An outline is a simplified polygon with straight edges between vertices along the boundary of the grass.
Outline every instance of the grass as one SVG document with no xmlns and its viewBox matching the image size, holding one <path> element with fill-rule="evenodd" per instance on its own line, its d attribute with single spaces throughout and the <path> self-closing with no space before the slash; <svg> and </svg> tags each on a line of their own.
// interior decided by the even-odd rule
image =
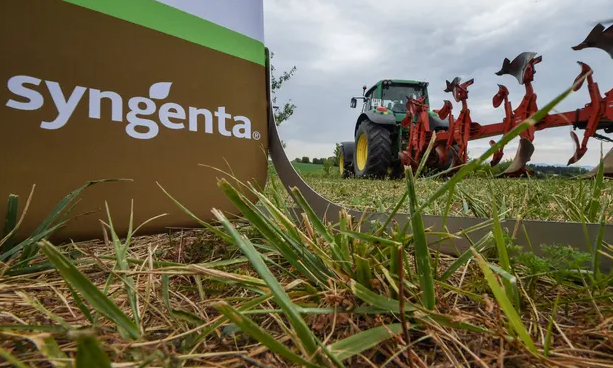
<svg viewBox="0 0 613 368">
<path fill-rule="evenodd" d="M 342 366 L 350 367 L 467 366 L 545 366 L 612 367 L 613 291 L 608 282 L 593 283 L 590 278 L 573 275 L 563 265 L 577 260 L 575 255 L 563 254 L 560 263 L 538 258 L 509 258 L 510 272 L 515 278 L 520 306 L 508 299 L 502 271 L 494 269 L 499 260 L 477 251 L 457 266 L 458 259 L 430 252 L 432 279 L 420 279 L 417 245 L 425 239 L 397 233 L 367 234 L 359 231 L 357 219 L 347 219 L 344 232 L 308 218 L 302 223 L 292 220 L 276 202 L 284 203 L 279 193 L 268 187 L 271 215 L 263 215 L 242 197 L 238 187 L 222 182 L 220 189 L 252 211 L 253 221 L 229 221 L 219 212 L 220 224 L 210 229 L 187 230 L 153 236 L 93 242 L 55 246 L 43 241 L 40 248 L 57 269 L 0 277 L 0 329 L 2 354 L 30 366 L 67 366 L 89 349 L 121 367 L 227 367 Z M 512 242 L 493 231 L 489 244 L 495 249 L 497 239 L 512 248 Z M 416 196 L 407 200 L 414 212 L 423 194 L 416 188 Z M 408 185 L 412 181 L 380 183 L 368 182 L 364 185 Z M 424 179 L 416 179 L 415 188 L 423 186 Z M 606 186 L 600 195 L 611 196 Z M 337 251 L 325 250 L 337 243 Z M 400 275 L 397 260 L 406 273 Z M 585 182 L 586 191 L 595 183 Z M 106 367 L 104 358 L 95 359 Z"/>
<path fill-rule="evenodd" d="M 323 167 L 325 167 L 321 164 L 306 163 L 298 162 L 292 162 L 292 164 L 296 170 L 297 170 L 301 173 L 323 173 Z"/>
<path fill-rule="evenodd" d="M 586 180 L 562 179 L 558 178 L 546 179 L 493 179 L 469 177 L 458 183 L 455 188 L 448 212 L 449 216 L 472 217 L 492 217 L 492 198 L 489 187 L 491 185 L 498 208 L 504 218 L 515 218 L 519 216 L 525 219 L 552 221 L 576 221 L 572 215 L 568 213 L 568 202 L 580 199 L 584 204 L 593 194 L 587 191 Z M 350 178 L 346 179 L 316 173 L 300 172 L 304 179 L 312 188 L 330 200 L 350 208 L 362 210 L 386 210 L 396 205 L 406 189 L 406 183 L 398 180 L 366 180 Z M 421 199 L 433 194 L 446 180 L 433 178 L 423 178 L 416 181 L 416 191 Z M 432 205 L 425 209 L 425 214 L 434 215 L 443 215 L 446 211 L 448 197 L 440 197 Z M 610 195 L 613 191 L 613 180 L 604 181 L 603 193 Z M 409 214 L 409 203 L 405 201 L 400 208 L 400 212 Z M 280 187 L 280 182 L 277 176 L 273 178 Z M 613 218 L 609 217 L 606 222 L 613 223 Z M 291 197 L 283 196 L 289 203 Z M 270 194 L 271 187 L 267 187 L 267 194 Z"/>
<path fill-rule="evenodd" d="M 613 257 L 613 247 L 601 236 L 592 240 L 591 253 L 581 253 L 556 244 L 541 245 L 550 256 L 543 259 L 531 253 L 515 253 L 514 239 L 500 228 L 500 220 L 508 216 L 602 223 L 611 222 L 611 185 L 602 178 L 577 181 L 492 180 L 459 176 L 469 175 L 490 152 L 449 180 L 415 178 L 409 170 L 404 181 L 341 180 L 314 173 L 306 180 L 324 196 L 352 207 L 411 213 L 411 221 L 404 229 L 396 225 L 364 231 L 359 220 L 342 213 L 339 224 L 323 223 L 296 190 L 294 194 L 304 216 L 294 217 L 290 211 L 287 193 L 279 191 L 274 175 L 264 192 L 229 178 L 219 180 L 219 189 L 244 215 L 234 220 L 213 208 L 217 223 L 199 222 L 203 228 L 179 230 L 153 236 L 138 236 L 139 224 L 129 224 L 130 234 L 124 240 L 115 235 L 111 209 L 106 208 L 106 224 L 100 242 L 53 244 L 46 240 L 48 232 L 66 221 L 74 194 L 67 197 L 25 243 L 11 242 L 11 234 L 20 224 L 16 197 L 11 197 L 0 247 L 0 366 L 39 367 L 282 367 L 613 367 L 613 276 L 594 266 L 601 257 Z M 432 234 L 423 225 L 422 216 L 429 213 L 493 218 L 486 234 L 458 259 L 437 253 L 434 241 L 455 234 Z M 515 136 L 534 122 L 526 121 L 511 132 Z M 249 190 L 258 196 L 257 206 L 244 195 Z M 175 201 L 178 208 L 189 213 L 189 208 Z"/>
</svg>

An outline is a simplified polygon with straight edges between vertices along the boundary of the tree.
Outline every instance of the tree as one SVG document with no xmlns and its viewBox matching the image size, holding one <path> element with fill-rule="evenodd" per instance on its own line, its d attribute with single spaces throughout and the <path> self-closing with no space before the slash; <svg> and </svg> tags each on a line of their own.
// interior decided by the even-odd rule
<svg viewBox="0 0 613 368">
<path fill-rule="evenodd" d="M 272 98 L 273 106 L 277 106 L 277 98 L 275 95 L 278 90 L 280 90 L 283 84 L 293 77 L 294 74 L 297 69 L 295 65 L 289 72 L 285 71 L 282 73 L 280 77 L 276 77 L 274 73 L 276 69 L 272 64 L 272 60 L 274 56 L 274 53 L 271 53 L 271 91 L 273 96 Z M 283 122 L 289 119 L 293 114 L 296 107 L 291 101 L 291 99 L 281 107 L 279 109 L 275 109 L 275 118 L 277 126 L 278 126 Z"/>
<path fill-rule="evenodd" d="M 338 142 L 335 147 L 334 153 L 333 158 L 334 156 L 334 166 L 339 166 L 340 158 L 340 145 Z"/>
<path fill-rule="evenodd" d="M 285 121 L 286 121 L 292 116 L 296 107 L 292 102 L 291 99 L 287 102 L 280 106 L 277 105 L 277 101 L 276 92 L 280 90 L 283 84 L 289 80 L 294 74 L 296 70 L 296 65 L 289 71 L 285 71 L 277 78 L 274 73 L 276 69 L 272 64 L 272 60 L 275 54 L 271 52 L 271 85 L 272 101 L 274 108 L 274 115 L 277 127 L 278 126 Z M 282 144 L 285 149 L 286 145 L 282 140 Z"/>
<path fill-rule="evenodd" d="M 301 162 L 304 163 L 310 163 L 309 157 L 305 157 L 307 156 L 303 157 L 302 158 Z"/>
<path fill-rule="evenodd" d="M 333 157 L 328 157 L 330 158 L 322 159 L 323 168 L 325 175 L 326 176 L 330 176 L 332 172 L 332 168 L 334 165 L 335 158 Z"/>
</svg>

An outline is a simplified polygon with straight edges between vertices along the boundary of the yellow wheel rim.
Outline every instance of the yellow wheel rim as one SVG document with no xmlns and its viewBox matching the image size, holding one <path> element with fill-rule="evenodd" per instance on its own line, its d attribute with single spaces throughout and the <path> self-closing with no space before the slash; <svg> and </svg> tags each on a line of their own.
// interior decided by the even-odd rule
<svg viewBox="0 0 613 368">
<path fill-rule="evenodd" d="M 339 171 L 341 175 L 344 173 L 344 160 L 342 152 L 341 153 L 339 159 Z"/>
<path fill-rule="evenodd" d="M 366 136 L 363 133 L 359 138 L 357 144 L 356 151 L 356 163 L 358 170 L 362 170 L 365 168 L 368 156 L 368 145 Z"/>
</svg>

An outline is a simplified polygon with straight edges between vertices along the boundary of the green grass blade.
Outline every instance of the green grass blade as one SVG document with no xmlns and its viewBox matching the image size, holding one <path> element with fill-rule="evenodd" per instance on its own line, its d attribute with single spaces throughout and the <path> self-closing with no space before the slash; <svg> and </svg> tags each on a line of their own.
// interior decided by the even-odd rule
<svg viewBox="0 0 613 368">
<path fill-rule="evenodd" d="M 20 291 L 14 292 L 23 299 L 27 303 L 43 315 L 57 323 L 60 326 L 66 330 L 69 330 L 71 327 L 63 318 L 55 314 L 50 311 L 42 304 L 35 298 L 31 297 L 24 292 Z"/>
<path fill-rule="evenodd" d="M 419 177 L 430 155 L 432 148 L 433 148 L 436 141 L 436 132 L 432 132 L 431 138 L 426 150 L 422 157 L 422 158 L 414 175 L 415 177 Z"/>
<path fill-rule="evenodd" d="M 81 295 L 95 310 L 103 315 L 116 324 L 124 338 L 135 340 L 140 338 L 140 332 L 138 326 L 126 315 L 122 312 L 116 304 L 104 294 L 82 273 L 78 270 L 72 262 L 57 250 L 57 248 L 47 241 L 44 240 L 38 243 L 43 252 L 60 273 L 63 279 L 78 291 Z"/>
<path fill-rule="evenodd" d="M 223 315 L 219 318 L 209 326 L 202 330 L 202 331 L 195 343 L 197 344 L 205 340 L 207 336 L 218 328 L 223 324 L 229 321 L 229 319 Z M 239 313 L 244 313 L 257 306 L 267 301 L 274 296 L 270 293 L 269 293 L 248 301 L 238 308 Z"/>
<path fill-rule="evenodd" d="M 19 199 L 17 195 L 9 194 L 7 202 L 7 209 L 5 217 L 3 229 L 0 235 L 0 254 L 4 253 L 14 247 L 15 243 L 12 236 L 9 237 L 9 234 L 11 234 L 17 225 L 18 217 L 18 207 Z"/>
<path fill-rule="evenodd" d="M 445 281 L 462 266 L 468 262 L 473 256 L 472 252 L 469 248 L 459 257 L 452 263 L 439 279 L 441 281 Z M 482 239 L 477 243 L 473 245 L 480 253 L 484 251 L 489 246 L 489 242 L 492 238 L 492 234 L 488 234 Z"/>
<path fill-rule="evenodd" d="M 415 251 L 415 256 L 422 294 L 422 302 L 425 308 L 429 310 L 433 310 L 436 302 L 435 297 L 435 289 L 432 271 L 430 249 L 427 243 L 423 221 L 421 214 L 416 211 L 418 203 L 415 187 L 415 182 L 410 166 L 407 170 L 408 174 L 407 185 L 407 190 L 409 198 L 411 221 L 412 226 Z"/>
<path fill-rule="evenodd" d="M 76 203 L 70 208 L 68 208 L 75 199 L 84 191 L 91 186 L 101 183 L 110 182 L 123 181 L 128 179 L 106 179 L 102 180 L 90 181 L 70 193 L 59 202 L 56 205 L 45 219 L 32 234 L 35 235 L 48 230 L 58 218 L 62 223 L 64 219 L 76 204 Z M 36 253 L 36 242 L 28 242 L 23 247 L 22 260 L 32 257 L 32 255 Z"/>
<path fill-rule="evenodd" d="M 30 245 L 30 244 L 34 244 L 52 234 L 56 230 L 65 224 L 65 222 L 56 225 L 46 230 L 31 236 L 18 244 L 11 249 L 1 254 L 0 255 L 0 261 L 5 261 L 14 255 L 18 253 L 21 249 Z"/>
<path fill-rule="evenodd" d="M 368 259 L 360 256 L 361 255 L 355 255 L 355 260 L 356 272 L 357 278 L 360 283 L 364 285 L 370 285 L 370 281 L 373 277 L 370 263 Z"/>
<path fill-rule="evenodd" d="M 383 245 L 396 246 L 401 246 L 401 243 L 393 240 L 380 237 L 364 233 L 357 232 L 353 231 L 340 231 L 341 234 L 348 236 L 355 239 L 369 243 L 378 243 Z"/>
<path fill-rule="evenodd" d="M 263 194 L 252 189 L 252 192 L 256 195 L 267 210 L 282 228 L 279 232 L 281 237 L 293 246 L 303 259 L 303 262 L 315 269 L 321 274 L 326 274 L 328 268 L 323 264 L 332 265 L 334 262 L 324 250 L 320 248 L 317 244 L 300 231 L 294 223 L 281 211 L 270 202 Z M 309 247 L 313 249 L 318 258 L 313 253 L 309 251 Z M 306 240 L 307 244 L 306 246 L 303 244 Z"/>
<path fill-rule="evenodd" d="M 115 254 L 117 259 L 116 266 L 119 270 L 125 272 L 130 270 L 129 264 L 127 261 L 127 256 L 133 229 L 133 201 L 131 208 L 129 226 L 125 243 L 122 243 L 117 234 L 114 227 L 108 204 L 105 201 L 105 206 L 109 225 L 112 242 L 114 246 Z M 124 284 L 124 289 L 127 295 L 133 315 L 134 321 L 137 326 L 139 325 L 139 313 L 137 301 L 137 296 L 135 290 L 135 285 L 134 278 L 128 275 L 121 274 L 120 277 Z"/>
<path fill-rule="evenodd" d="M 597 237 L 595 241 L 593 259 L 593 265 L 594 275 L 597 281 L 600 281 L 602 275 L 600 270 L 600 266 L 601 250 L 603 245 L 604 239 L 604 233 L 606 225 L 608 203 L 608 199 L 602 199 L 603 203 L 602 206 L 602 210 L 599 221 L 600 225 Z"/>
<path fill-rule="evenodd" d="M 71 285 L 70 283 L 66 283 L 67 286 L 75 302 L 75 303 L 79 309 L 88 320 L 89 322 L 93 324 L 94 323 L 94 319 L 86 305 L 84 304 L 82 299 L 74 289 Z"/>
<path fill-rule="evenodd" d="M 553 309 L 549 321 L 547 328 L 547 331 L 544 344 L 543 352 L 545 357 L 548 357 L 549 355 L 550 346 L 553 332 L 553 326 L 557 312 L 560 294 L 558 294 L 554 303 Z"/>
<path fill-rule="evenodd" d="M 330 351 L 340 360 L 345 360 L 363 352 L 402 332 L 402 325 L 398 323 L 375 327 L 358 333 L 329 345 Z"/>
<path fill-rule="evenodd" d="M 493 226 L 492 230 L 494 235 L 497 252 L 499 260 L 502 270 L 509 274 L 512 272 L 507 246 L 505 242 L 501 223 L 499 217 L 498 208 L 491 185 L 489 187 L 492 203 Z M 504 288 L 508 298 L 512 301 L 516 308 L 519 308 L 519 294 L 516 287 L 513 286 L 507 277 L 503 277 Z"/>
<path fill-rule="evenodd" d="M 257 197 L 260 202 L 277 223 L 283 226 L 284 230 L 288 232 L 291 237 L 295 239 L 301 239 L 300 233 L 295 224 L 291 221 L 289 216 L 285 213 L 276 205 L 271 202 L 263 193 L 259 192 L 252 188 L 251 190 L 253 194 L 257 196 Z"/>
<path fill-rule="evenodd" d="M 177 200 L 166 191 L 160 184 L 156 182 L 156 183 L 165 194 L 184 212 L 199 224 L 204 227 L 211 232 L 225 241 L 231 243 L 231 238 L 226 234 L 222 231 L 213 226 L 209 223 L 202 220 L 184 206 Z"/>
<path fill-rule="evenodd" d="M 314 282 L 325 284 L 327 279 L 332 274 L 320 274 L 326 271 L 314 265 L 311 270 L 305 266 L 305 258 L 310 260 L 316 257 L 303 246 L 300 254 L 288 244 L 292 241 L 282 233 L 274 224 L 270 223 L 262 213 L 254 208 L 236 189 L 229 184 L 226 180 L 222 179 L 218 184 L 222 191 L 249 222 L 267 239 L 279 250 L 285 259 L 289 263 L 305 277 Z M 233 242 L 232 237 L 228 242 Z"/>
<path fill-rule="evenodd" d="M 349 285 L 354 295 L 359 299 L 369 304 L 370 305 L 390 313 L 400 313 L 399 301 L 385 297 L 370 290 L 368 288 L 354 280 L 350 280 Z M 412 312 L 418 309 L 411 305 L 412 304 L 405 303 L 405 312 Z"/>
<path fill-rule="evenodd" d="M 272 179 L 269 181 L 271 184 L 273 196 L 273 200 L 275 201 L 276 207 L 281 209 L 286 216 L 290 216 L 291 213 L 286 203 L 282 197 L 280 188 L 279 188 L 277 183 L 276 180 Z"/>
<path fill-rule="evenodd" d="M 169 290 L 169 274 L 164 274 L 166 275 L 162 275 L 161 279 L 162 289 L 162 300 L 164 305 L 167 309 L 169 313 L 172 313 L 172 309 L 170 305 Z"/>
<path fill-rule="evenodd" d="M 60 326 L 54 325 L 30 325 L 20 324 L 18 325 L 0 325 L 0 330 L 11 331 L 33 331 L 44 332 L 57 333 L 62 334 L 68 332 Z"/>
<path fill-rule="evenodd" d="M 349 231 L 349 226 L 347 214 L 344 210 L 341 214 L 339 228 L 340 226 L 340 231 L 337 237 L 337 243 L 340 244 L 341 252 L 342 257 L 344 262 L 349 263 L 351 262 L 351 257 L 350 242 L 348 236 L 343 233 Z"/>
<path fill-rule="evenodd" d="M 401 260 L 399 250 L 403 246 L 400 244 L 396 245 L 390 245 L 388 246 L 389 258 L 390 261 L 389 266 L 389 271 L 391 274 L 398 275 L 400 270 Z"/>
<path fill-rule="evenodd" d="M 474 256 L 477 260 L 480 267 L 485 276 L 487 282 L 503 312 L 507 317 L 514 331 L 518 334 L 520 339 L 532 353 L 536 353 L 536 347 L 533 341 L 511 301 L 507 296 L 495 277 L 487 263 L 479 253 L 471 247 Z"/>
<path fill-rule="evenodd" d="M 81 336 L 77 338 L 78 342 L 77 347 L 76 364 L 76 368 L 111 368 L 111 363 L 109 358 L 98 341 L 94 336 L 86 335 L 88 336 Z"/>
<path fill-rule="evenodd" d="M 30 340 L 35 345 L 37 349 L 49 362 L 52 366 L 60 368 L 72 368 L 70 363 L 68 362 L 69 358 L 60 348 L 53 335 L 47 333 L 25 334 L 21 335 L 16 333 L 14 335 Z"/>
<path fill-rule="evenodd" d="M 400 314 L 399 301 L 377 294 L 358 283 L 354 280 L 350 280 L 349 285 L 354 295 L 359 299 L 381 310 L 382 315 L 385 312 L 389 313 Z M 433 323 L 437 323 L 443 326 L 477 332 L 484 333 L 490 333 L 489 330 L 464 322 L 456 322 L 450 317 L 444 315 L 433 313 L 429 311 L 421 309 L 410 303 L 405 303 L 405 313 L 411 313 L 417 311 L 425 313 L 417 319 L 419 319 Z"/>
<path fill-rule="evenodd" d="M 31 367 L 27 365 L 5 350 L 0 346 L 0 357 L 1 357 L 15 368 L 29 368 Z"/>
<path fill-rule="evenodd" d="M 596 222 L 600 205 L 601 200 L 602 190 L 604 186 L 604 162 L 601 150 L 601 155 L 598 167 L 598 172 L 594 183 L 594 187 L 592 195 L 590 199 L 588 215 L 588 221 L 593 223 Z"/>
<path fill-rule="evenodd" d="M 380 235 L 389 225 L 406 200 L 408 196 L 408 192 L 404 192 L 402 196 L 386 220 L 374 233 L 374 235 Z"/>
<path fill-rule="evenodd" d="M 317 345 L 316 338 L 300 315 L 294 304 L 264 262 L 260 254 L 249 240 L 241 236 L 224 215 L 219 210 L 213 209 L 213 213 L 233 239 L 235 245 L 241 249 L 241 250 L 250 261 L 256 271 L 266 283 L 272 292 L 277 303 L 286 314 L 300 341 L 295 342 L 301 344 L 308 355 L 321 354 L 321 352 L 317 353 Z"/>
<path fill-rule="evenodd" d="M 315 213 L 306 200 L 298 188 L 292 188 L 291 191 L 298 204 L 306 214 L 309 220 L 313 225 L 315 230 L 328 242 L 333 255 L 337 261 L 342 262 L 343 260 L 343 256 L 339 244 L 336 243 L 336 240 L 332 234 L 329 230 Z M 343 261 L 343 265 L 345 269 L 349 269 L 349 266 Z"/>
<path fill-rule="evenodd" d="M 317 368 L 321 366 L 310 362 L 293 352 L 287 347 L 278 341 L 272 336 L 248 318 L 242 315 L 242 314 L 225 302 L 216 302 L 213 306 L 243 331 L 268 348 L 272 352 L 287 360 L 305 367 L 312 367 Z"/>
</svg>

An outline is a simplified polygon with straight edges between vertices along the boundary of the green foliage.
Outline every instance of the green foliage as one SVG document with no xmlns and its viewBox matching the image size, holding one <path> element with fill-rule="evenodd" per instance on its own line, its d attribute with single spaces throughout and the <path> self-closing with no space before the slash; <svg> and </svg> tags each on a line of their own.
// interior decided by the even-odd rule
<svg viewBox="0 0 613 368">
<path fill-rule="evenodd" d="M 271 82 L 272 102 L 274 106 L 277 106 L 277 97 L 276 95 L 281 88 L 285 82 L 289 81 L 292 78 L 296 71 L 296 66 L 293 66 L 290 71 L 286 71 L 282 72 L 280 76 L 275 76 L 276 68 L 272 64 L 272 60 L 274 57 L 274 53 L 271 53 Z M 291 99 L 282 105 L 279 109 L 275 109 L 275 119 L 277 126 L 286 121 L 293 115 L 296 107 L 296 105 L 292 103 Z"/>
<path fill-rule="evenodd" d="M 334 167 L 334 165 L 335 159 L 332 157 L 328 157 L 330 158 L 322 159 L 323 168 L 325 177 L 326 176 L 328 176 L 332 175 L 332 171 Z"/>
<path fill-rule="evenodd" d="M 431 259 L 430 250 L 427 241 L 421 212 L 417 212 L 418 202 L 415 187 L 415 180 L 411 168 L 407 169 L 408 174 L 407 187 L 407 191 L 410 203 L 411 227 L 412 227 L 415 251 L 416 266 L 416 271 L 419 276 L 422 293 L 422 302 L 425 308 L 429 310 L 434 309 L 436 303 L 433 276 L 431 266 Z"/>
<path fill-rule="evenodd" d="M 98 183 L 120 181 L 118 180 L 101 180 L 89 182 L 70 193 L 57 204 L 37 228 L 25 239 L 19 242 L 15 242 L 14 237 L 27 213 L 34 191 L 34 186 L 26 202 L 24 209 L 18 220 L 18 205 L 19 197 L 13 194 L 9 195 L 7 208 L 2 235 L 0 239 L 0 262 L 8 263 L 13 262 L 5 271 L 6 275 L 18 274 L 22 274 L 30 272 L 37 272 L 52 268 L 52 265 L 48 262 L 34 262 L 40 258 L 37 252 L 36 243 L 46 239 L 69 222 L 68 215 L 76 204 L 78 198 L 87 188 Z M 19 255 L 19 261 L 16 260 Z"/>
<path fill-rule="evenodd" d="M 532 353 L 536 353 L 536 347 L 533 340 L 524 325 L 512 302 L 505 293 L 505 289 L 496 279 L 488 264 L 481 255 L 471 248 L 474 256 L 475 256 L 488 284 L 501 308 L 507 317 L 512 328 L 519 336 L 520 340 L 525 344 Z"/>
<path fill-rule="evenodd" d="M 83 273 L 52 244 L 47 241 L 41 241 L 38 244 L 45 255 L 60 273 L 65 282 L 71 285 L 95 310 L 103 315 L 116 324 L 124 338 L 134 339 L 138 339 L 141 335 L 137 325 L 128 316 L 122 312 L 116 304 L 96 287 Z"/>
<path fill-rule="evenodd" d="M 100 343 L 96 337 L 90 334 L 80 332 L 75 334 L 77 343 L 76 368 L 111 368 L 111 363 L 109 358 L 103 349 Z"/>
<path fill-rule="evenodd" d="M 511 258 L 514 264 L 527 268 L 527 275 L 545 275 L 559 281 L 568 279 L 577 274 L 577 271 L 584 270 L 590 267 L 592 256 L 586 252 L 582 252 L 570 247 L 556 244 L 544 244 L 539 247 L 544 256 L 539 256 L 531 252 L 523 251 L 517 247 L 514 248 L 516 254 Z"/>
<path fill-rule="evenodd" d="M 235 243 L 249 259 L 259 274 L 269 287 L 275 297 L 275 301 L 279 304 L 288 317 L 297 337 L 294 341 L 302 347 L 308 356 L 315 355 L 318 348 L 316 338 L 301 317 L 297 309 L 281 285 L 266 265 L 258 252 L 250 241 L 241 236 L 220 211 L 214 210 L 213 213 L 232 237 Z M 232 318 L 233 314 L 222 306 L 221 311 L 229 318 L 238 324 L 242 319 L 236 318 L 236 311 L 232 311 L 235 317 Z M 226 188 L 227 193 L 231 193 L 228 183 L 223 181 L 219 184 Z M 315 361 L 321 361 L 322 357 L 318 357 Z M 238 195 L 235 191 L 232 195 Z M 320 351 L 317 356 L 322 354 Z"/>
<path fill-rule="evenodd" d="M 340 145 L 338 142 L 336 145 L 335 143 L 335 148 L 333 154 L 334 162 L 334 166 L 339 166 L 341 150 L 340 149 Z"/>
</svg>

